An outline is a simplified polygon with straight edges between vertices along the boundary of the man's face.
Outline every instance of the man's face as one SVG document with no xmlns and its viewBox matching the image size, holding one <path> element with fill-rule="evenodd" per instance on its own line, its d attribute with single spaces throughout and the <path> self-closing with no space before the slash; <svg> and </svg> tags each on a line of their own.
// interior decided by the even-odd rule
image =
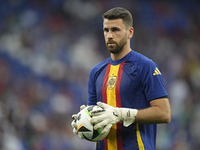
<svg viewBox="0 0 200 150">
<path fill-rule="evenodd" d="M 127 35 L 127 30 L 125 25 L 122 20 L 123 19 L 118 19 L 112 20 L 104 19 L 103 25 L 104 35 L 105 40 L 107 48 L 109 52 L 115 54 L 120 53 L 123 49 L 123 48 L 127 43 L 128 38 Z"/>
</svg>

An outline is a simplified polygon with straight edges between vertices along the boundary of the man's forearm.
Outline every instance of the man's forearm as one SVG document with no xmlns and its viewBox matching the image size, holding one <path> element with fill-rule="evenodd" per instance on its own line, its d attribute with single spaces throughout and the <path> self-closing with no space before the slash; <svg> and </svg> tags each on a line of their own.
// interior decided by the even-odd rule
<svg viewBox="0 0 200 150">
<path fill-rule="evenodd" d="M 135 118 L 135 123 L 146 124 L 152 124 L 165 123 L 169 123 L 171 119 L 171 112 L 169 104 L 168 99 L 161 99 L 157 100 L 153 100 L 155 101 L 151 103 L 151 107 L 144 109 L 138 110 L 138 112 Z M 161 102 L 162 105 L 158 104 Z"/>
</svg>

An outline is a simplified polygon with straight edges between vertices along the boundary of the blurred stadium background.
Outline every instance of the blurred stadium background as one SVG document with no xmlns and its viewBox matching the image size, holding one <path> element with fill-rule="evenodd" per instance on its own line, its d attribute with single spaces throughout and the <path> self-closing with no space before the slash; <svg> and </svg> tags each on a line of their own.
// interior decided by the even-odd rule
<svg viewBox="0 0 200 150">
<path fill-rule="evenodd" d="M 81 139 L 77 136 L 73 136 L 71 125 L 71 115 L 79 111 L 79 105 L 86 104 L 87 96 L 87 85 L 90 69 L 96 64 L 109 56 L 104 43 L 102 28 L 102 13 L 113 7 L 120 6 L 127 8 L 132 13 L 134 20 L 135 35 L 132 40 L 132 49 L 141 53 L 154 60 L 162 69 L 165 84 L 168 92 L 172 110 L 172 121 L 167 125 L 158 125 L 157 150 L 195 150 L 200 149 L 200 44 L 200 2 L 192 0 L 160 1 L 111 0 L 0 0 L 0 150 L 90 150 L 94 149 L 94 144 Z"/>
</svg>

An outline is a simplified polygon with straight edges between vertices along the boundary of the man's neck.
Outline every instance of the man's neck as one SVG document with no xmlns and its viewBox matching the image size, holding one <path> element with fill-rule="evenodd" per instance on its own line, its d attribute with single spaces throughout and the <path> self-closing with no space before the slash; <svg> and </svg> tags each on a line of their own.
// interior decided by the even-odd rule
<svg viewBox="0 0 200 150">
<path fill-rule="evenodd" d="M 130 46 L 129 48 L 123 49 L 120 53 L 114 54 L 111 53 L 111 59 L 114 61 L 116 61 L 121 59 L 127 55 L 131 50 Z"/>
</svg>

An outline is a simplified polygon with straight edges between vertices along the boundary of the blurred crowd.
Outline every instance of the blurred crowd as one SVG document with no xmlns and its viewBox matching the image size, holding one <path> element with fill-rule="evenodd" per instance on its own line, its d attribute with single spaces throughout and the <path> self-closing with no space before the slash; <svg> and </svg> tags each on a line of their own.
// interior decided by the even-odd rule
<svg viewBox="0 0 200 150">
<path fill-rule="evenodd" d="M 168 93 L 172 111 L 172 121 L 168 124 L 158 125 L 157 142 L 157 150 L 195 150 L 200 149 L 200 44 L 200 2 L 194 0 L 170 1 L 136 1 L 128 0 L 126 1 L 116 0 L 7 0 L 0 0 L 0 150 L 94 150 L 94 143 L 83 140 L 73 134 L 71 126 L 71 115 L 79 111 L 79 105 L 86 104 L 87 98 L 87 85 L 90 71 L 93 66 L 109 56 L 105 46 L 102 28 L 102 14 L 110 8 L 118 6 L 124 7 L 132 13 L 134 22 L 135 33 L 131 43 L 132 49 L 145 55 L 153 60 L 160 66 Z"/>
</svg>

